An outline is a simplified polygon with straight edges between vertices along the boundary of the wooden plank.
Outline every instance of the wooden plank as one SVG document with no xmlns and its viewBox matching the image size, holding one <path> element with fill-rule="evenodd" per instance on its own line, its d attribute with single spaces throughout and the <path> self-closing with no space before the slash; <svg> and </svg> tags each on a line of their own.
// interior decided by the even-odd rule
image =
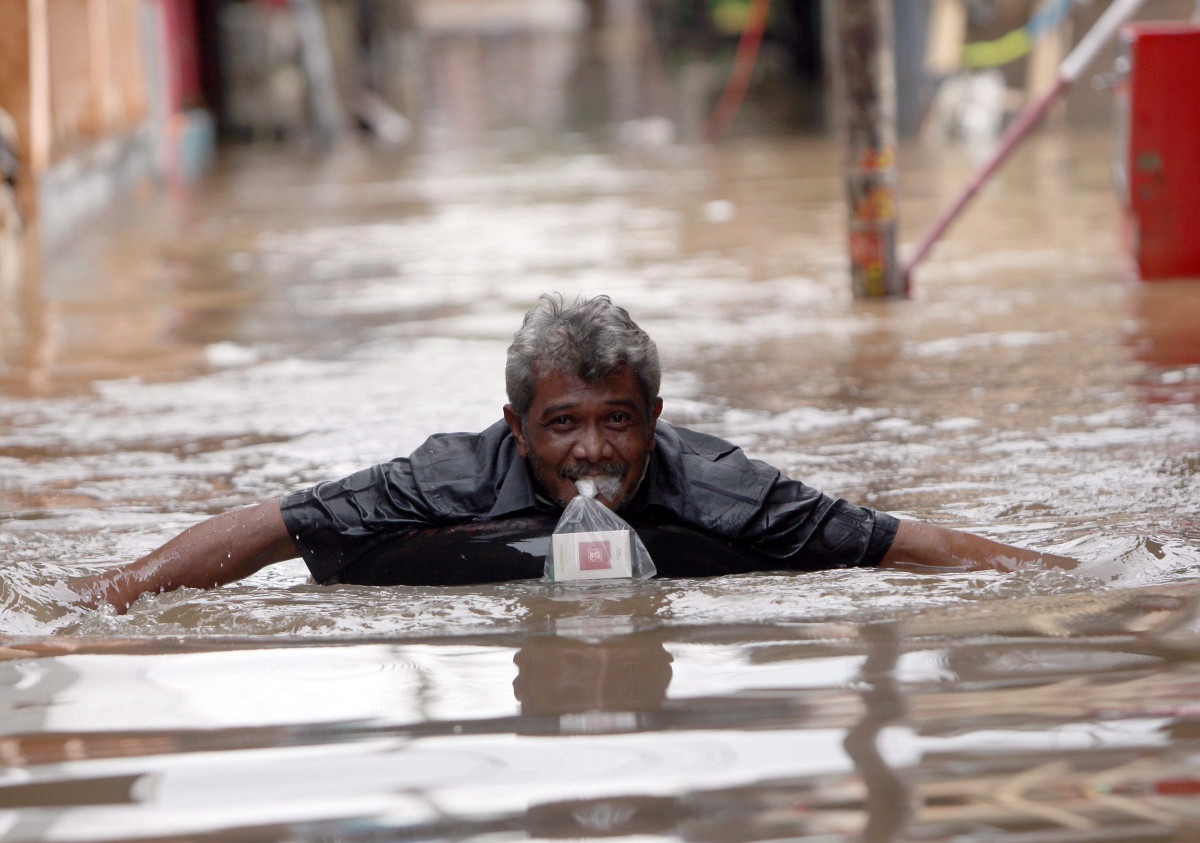
<svg viewBox="0 0 1200 843">
<path fill-rule="evenodd" d="M 935 0 L 930 15 L 928 45 L 925 58 L 925 69 L 934 76 L 942 76 L 952 74 L 960 69 L 968 22 L 967 9 L 965 3 L 960 0 Z"/>
<path fill-rule="evenodd" d="M 5 3 L 3 14 L 4 25 L 0 27 L 0 106 L 10 114 L 16 124 L 19 146 L 27 153 L 30 148 L 29 72 L 30 68 L 29 37 L 29 6 L 26 0 L 0 0 Z"/>
<path fill-rule="evenodd" d="M 129 42 L 131 45 L 128 63 L 129 71 L 128 94 L 126 98 L 127 119 L 132 123 L 142 121 L 150 112 L 150 91 L 147 76 L 146 58 L 141 10 L 143 0 L 125 0 L 127 30 L 130 34 Z"/>
<path fill-rule="evenodd" d="M 99 126 L 94 123 L 89 75 L 88 0 L 46 0 L 49 64 L 50 77 L 51 125 L 55 153 L 69 148 L 85 137 L 99 135 Z"/>
<path fill-rule="evenodd" d="M 28 159 L 30 166 L 27 182 L 32 183 L 50 165 L 52 150 L 52 126 L 49 39 L 48 0 L 28 0 L 28 83 L 29 114 L 28 119 L 29 133 Z"/>
<path fill-rule="evenodd" d="M 87 48 L 89 105 L 90 121 L 93 131 L 98 135 L 106 134 L 114 128 L 113 82 L 110 55 L 109 8 L 111 0 L 87 0 Z"/>
<path fill-rule="evenodd" d="M 15 139 L 20 170 L 17 183 L 17 203 L 22 213 L 28 218 L 35 210 L 36 191 L 32 187 L 30 152 L 33 147 L 34 132 L 31 123 L 30 82 L 30 6 L 27 0 L 0 0 L 6 4 L 4 8 L 4 26 L 0 26 L 0 108 L 4 109 L 12 119 L 16 132 Z"/>
<path fill-rule="evenodd" d="M 109 19 L 110 37 L 111 87 L 113 98 L 114 120 L 120 129 L 129 129 L 135 126 L 146 116 L 148 109 L 148 87 L 145 75 L 143 33 L 140 12 L 142 0 L 106 0 L 112 4 Z"/>
</svg>

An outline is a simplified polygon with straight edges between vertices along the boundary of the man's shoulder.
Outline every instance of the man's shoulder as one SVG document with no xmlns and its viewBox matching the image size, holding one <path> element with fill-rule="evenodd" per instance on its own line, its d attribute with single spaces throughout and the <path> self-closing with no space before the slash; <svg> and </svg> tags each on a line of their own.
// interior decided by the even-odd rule
<svg viewBox="0 0 1200 843">
<path fill-rule="evenodd" d="M 453 465 L 465 462 L 493 459 L 506 442 L 511 439 L 511 431 L 502 419 L 480 432 L 450 432 L 433 434 L 409 456 L 411 461 L 429 466 Z"/>
<path fill-rule="evenodd" d="M 761 507 L 769 491 L 780 475 L 779 470 L 761 461 L 749 458 L 739 446 L 715 436 L 661 422 L 656 431 L 656 450 L 658 454 L 658 481 L 660 500 L 688 521 L 727 537 L 735 537 Z"/>
<path fill-rule="evenodd" d="M 661 447 L 665 444 L 669 451 L 698 456 L 710 460 L 716 460 L 735 452 L 742 452 L 740 446 L 719 437 L 660 421 L 656 428 L 657 447 Z"/>
<path fill-rule="evenodd" d="M 494 502 L 496 493 L 513 460 L 515 447 L 511 432 L 502 420 L 480 432 L 442 433 L 431 436 L 409 456 L 414 478 L 428 500 L 446 515 L 463 515 L 488 511 Z"/>
</svg>

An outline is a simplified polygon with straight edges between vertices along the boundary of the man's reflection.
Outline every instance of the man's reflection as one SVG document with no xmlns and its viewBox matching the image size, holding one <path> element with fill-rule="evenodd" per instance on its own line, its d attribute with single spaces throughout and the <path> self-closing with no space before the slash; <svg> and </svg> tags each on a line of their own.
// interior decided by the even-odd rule
<svg viewBox="0 0 1200 843">
<path fill-rule="evenodd" d="M 577 639 L 560 635 L 531 639 L 515 654 L 514 660 L 519 672 L 512 684 L 524 716 L 560 716 L 592 712 L 637 713 L 658 711 L 665 700 L 672 675 L 672 657 L 657 638 L 639 634 L 596 640 Z"/>
<path fill-rule="evenodd" d="M 529 639 L 513 657 L 519 673 L 512 685 L 523 717 L 557 717 L 557 730 L 564 732 L 614 732 L 639 728 L 639 715 L 662 709 L 672 677 L 672 657 L 657 637 L 625 631 L 610 619 L 587 619 L 566 632 L 560 624 L 557 635 Z M 524 821 L 525 830 L 537 837 L 567 839 L 637 835 L 669 835 L 676 831 L 686 811 L 678 797 L 627 795 L 616 797 L 569 799 L 530 806 Z"/>
</svg>

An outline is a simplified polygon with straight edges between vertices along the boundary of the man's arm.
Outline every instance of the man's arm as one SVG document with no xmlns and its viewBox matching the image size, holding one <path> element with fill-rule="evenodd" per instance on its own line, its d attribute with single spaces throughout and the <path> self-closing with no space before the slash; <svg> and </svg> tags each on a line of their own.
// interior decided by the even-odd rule
<svg viewBox="0 0 1200 843">
<path fill-rule="evenodd" d="M 1069 558 L 1007 545 L 967 533 L 922 522 L 905 520 L 900 523 L 895 539 L 879 565 L 884 568 L 925 568 L 963 570 L 991 570 L 1012 571 L 1030 564 L 1039 564 L 1049 567 L 1074 568 L 1078 562 Z"/>
<path fill-rule="evenodd" d="M 102 573 L 71 580 L 66 584 L 80 596 L 80 603 L 93 606 L 107 601 L 123 614 L 141 593 L 158 593 L 184 587 L 211 588 L 244 578 L 271 564 L 293 558 L 299 555 L 284 523 L 278 501 L 270 501 L 234 510 L 215 516 L 188 529 L 157 549 L 134 562 Z"/>
<path fill-rule="evenodd" d="M 839 500 L 834 500 L 801 482 L 781 477 L 771 488 L 759 513 L 743 529 L 741 539 L 748 541 L 755 550 L 778 559 L 783 567 L 801 571 L 864 566 L 935 571 L 999 570 L 1010 571 L 1033 564 L 1063 568 L 1075 568 L 1076 560 L 1011 546 L 963 532 L 918 521 L 902 520 Z"/>
</svg>

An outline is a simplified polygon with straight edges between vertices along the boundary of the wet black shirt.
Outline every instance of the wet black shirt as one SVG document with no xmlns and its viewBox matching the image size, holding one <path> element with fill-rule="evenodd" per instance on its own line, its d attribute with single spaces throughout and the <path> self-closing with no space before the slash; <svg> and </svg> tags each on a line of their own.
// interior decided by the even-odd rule
<svg viewBox="0 0 1200 843">
<path fill-rule="evenodd" d="M 891 516 L 829 497 L 760 461 L 748 458 L 740 448 L 722 439 L 659 422 L 655 434 L 656 443 L 643 483 L 620 514 L 631 519 L 640 513 L 654 513 L 749 548 L 778 561 L 778 569 L 810 570 L 877 566 L 893 541 L 899 522 Z M 400 458 L 282 497 L 283 520 L 317 582 L 327 581 L 386 536 L 409 530 L 496 519 L 532 512 L 554 513 L 560 510 L 540 491 L 503 420 L 478 434 L 458 433 L 433 435 L 408 458 Z"/>
</svg>

